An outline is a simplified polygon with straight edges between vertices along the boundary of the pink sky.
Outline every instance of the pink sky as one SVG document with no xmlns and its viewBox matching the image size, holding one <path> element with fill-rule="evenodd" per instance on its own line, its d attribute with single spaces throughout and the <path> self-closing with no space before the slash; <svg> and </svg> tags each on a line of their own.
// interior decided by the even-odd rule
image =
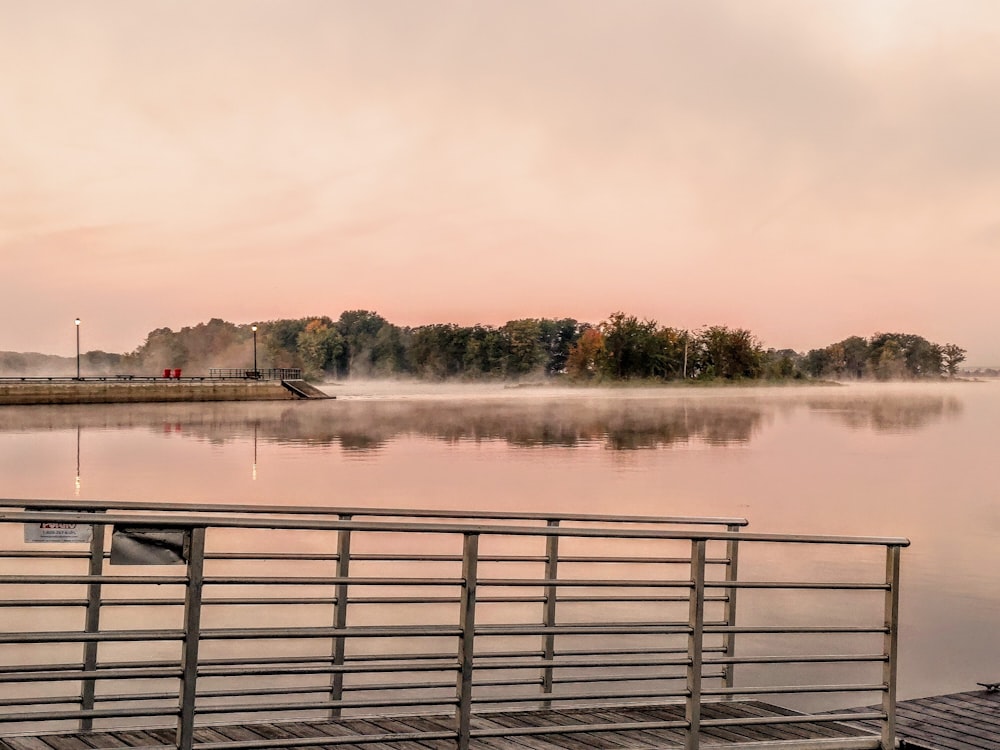
<svg viewBox="0 0 1000 750">
<path fill-rule="evenodd" d="M 439 322 L 499 324 L 518 317 L 570 317 L 596 323 L 617 309 L 679 328 L 718 324 L 751 328 L 767 346 L 807 351 L 856 334 L 903 330 L 968 348 L 969 364 L 1000 365 L 996 296 L 1000 273 L 1000 3 L 968 0 L 710 1 L 608 0 L 235 0 L 0 1 L 0 350 L 73 354 L 76 316 L 80 316 L 83 350 L 130 351 L 155 327 L 182 328 L 217 316 L 237 323 L 370 309 L 403 326 Z"/>
</svg>

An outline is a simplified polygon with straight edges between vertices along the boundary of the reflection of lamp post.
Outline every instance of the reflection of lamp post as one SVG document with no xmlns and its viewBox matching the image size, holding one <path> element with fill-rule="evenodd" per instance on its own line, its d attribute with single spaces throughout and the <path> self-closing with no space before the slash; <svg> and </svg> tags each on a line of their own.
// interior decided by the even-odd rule
<svg viewBox="0 0 1000 750">
<path fill-rule="evenodd" d="M 76 441 L 76 468 L 75 491 L 75 496 L 79 497 L 81 488 L 80 456 L 80 442 L 81 428 L 78 424 L 77 428 Z"/>
<path fill-rule="evenodd" d="M 76 379 L 80 380 L 80 327 L 81 321 L 79 317 L 75 318 L 76 334 Z"/>
<path fill-rule="evenodd" d="M 253 360 L 254 364 L 253 369 L 255 379 L 258 375 L 257 368 L 257 326 L 258 325 L 254 324 L 251 326 L 253 334 Z"/>
</svg>

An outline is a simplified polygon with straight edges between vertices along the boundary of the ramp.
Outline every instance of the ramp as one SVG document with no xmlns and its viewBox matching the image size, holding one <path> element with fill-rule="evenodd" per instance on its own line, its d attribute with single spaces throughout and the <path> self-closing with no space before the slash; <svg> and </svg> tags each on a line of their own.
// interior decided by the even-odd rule
<svg viewBox="0 0 1000 750">
<path fill-rule="evenodd" d="M 312 385 L 301 379 L 296 379 L 292 380 L 281 380 L 281 385 L 297 397 L 305 399 L 330 399 L 335 397 L 329 395 Z"/>
</svg>

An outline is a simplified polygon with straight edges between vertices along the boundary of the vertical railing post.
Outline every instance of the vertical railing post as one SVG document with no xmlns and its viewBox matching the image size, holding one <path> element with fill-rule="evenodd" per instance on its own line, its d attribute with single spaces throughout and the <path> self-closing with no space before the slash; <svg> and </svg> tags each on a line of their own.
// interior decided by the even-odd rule
<svg viewBox="0 0 1000 750">
<path fill-rule="evenodd" d="M 554 628 L 557 620 L 557 586 L 555 582 L 558 576 L 559 542 L 559 536 L 553 534 L 546 537 L 546 547 L 545 580 L 548 582 L 545 587 L 544 601 L 543 624 L 546 629 Z M 553 692 L 555 647 L 555 636 L 553 632 L 546 632 L 543 636 L 542 650 L 543 654 L 543 659 L 546 663 L 542 677 L 542 688 L 544 694 L 549 695 Z M 549 520 L 547 524 L 549 528 L 558 528 L 560 520 Z M 551 706 L 551 701 L 547 700 L 542 703 L 547 708 Z"/>
<path fill-rule="evenodd" d="M 885 686 L 882 701 L 882 709 L 885 715 L 881 735 L 881 749 L 886 750 L 895 750 L 896 693 L 898 656 L 899 589 L 900 575 L 900 546 L 890 545 L 886 549 L 886 582 L 888 586 L 885 595 L 884 617 L 886 630 L 884 637 L 883 650 L 886 660 L 883 664 L 883 682 Z"/>
<path fill-rule="evenodd" d="M 89 634 L 98 633 L 100 629 L 102 586 L 101 581 L 93 581 L 88 584 L 84 631 Z M 88 576 L 98 577 L 103 574 L 105 525 L 94 523 L 92 527 Z M 96 678 L 86 678 L 82 681 L 81 692 L 81 710 L 86 711 L 93 710 L 95 706 Z M 83 656 L 83 668 L 85 672 L 95 672 L 97 668 L 99 643 L 95 640 L 85 642 Z M 79 730 L 90 731 L 93 727 L 93 718 L 84 717 L 79 720 Z"/>
<path fill-rule="evenodd" d="M 458 750 L 468 750 L 470 743 L 474 647 L 476 598 L 477 592 L 478 560 L 479 534 L 467 532 L 464 536 L 462 577 L 463 581 L 460 604 L 460 617 L 459 624 L 461 632 L 458 646 L 457 705 L 456 714 Z"/>
<path fill-rule="evenodd" d="M 179 714 L 175 742 L 178 750 L 191 750 L 193 741 L 200 633 L 200 626 L 204 580 L 205 539 L 206 531 L 205 527 L 196 527 L 189 530 L 190 538 L 187 567 L 187 585 L 185 593 L 184 614 L 184 636 L 181 661 L 181 677 L 179 695 Z"/>
<path fill-rule="evenodd" d="M 338 555 L 336 576 L 339 580 L 336 586 L 336 598 L 333 627 L 341 632 L 347 625 L 349 587 L 347 580 L 350 574 L 351 542 L 351 529 L 339 529 L 338 534 Z M 346 649 L 346 640 L 341 633 L 334 637 L 332 652 L 332 662 L 335 669 L 332 675 L 330 697 L 331 701 L 338 702 L 343 699 L 344 675 L 341 669 L 345 663 Z M 330 710 L 330 718 L 338 718 L 343 712 L 338 705 Z M 352 515 L 342 515 L 338 518 L 343 521 L 351 521 Z"/>
<path fill-rule="evenodd" d="M 687 687 L 688 692 L 685 709 L 685 718 L 688 724 L 685 737 L 685 750 L 698 750 L 701 712 L 705 591 L 706 539 L 692 539 L 691 560 L 691 588 L 689 600 L 689 627 L 688 650 Z"/>
<path fill-rule="evenodd" d="M 735 683 L 734 677 L 735 665 L 733 661 L 735 655 L 735 633 L 728 631 L 723 635 L 723 644 L 727 661 L 724 670 L 724 687 L 732 689 Z M 738 569 L 739 539 L 728 539 L 726 546 L 727 561 L 726 566 L 726 582 L 733 585 L 738 579 Z M 726 596 L 724 607 L 724 621 L 726 626 L 731 627 L 736 625 L 737 605 L 737 587 L 725 588 Z M 737 525 L 729 525 L 726 530 L 731 533 L 738 533 L 741 528 Z M 727 694 L 723 700 L 733 700 L 733 694 Z"/>
</svg>

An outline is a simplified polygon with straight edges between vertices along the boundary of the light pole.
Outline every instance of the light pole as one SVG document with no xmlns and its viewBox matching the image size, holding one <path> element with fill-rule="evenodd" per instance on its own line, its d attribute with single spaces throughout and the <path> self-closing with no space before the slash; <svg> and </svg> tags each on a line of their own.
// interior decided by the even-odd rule
<svg viewBox="0 0 1000 750">
<path fill-rule="evenodd" d="M 253 365 L 254 378 L 258 377 L 257 362 L 257 326 L 258 325 L 254 324 L 251 326 L 253 334 L 253 358 L 254 366 Z"/>
<path fill-rule="evenodd" d="M 80 327 L 81 321 L 79 317 L 75 318 L 76 334 L 76 379 L 80 381 Z"/>
</svg>

